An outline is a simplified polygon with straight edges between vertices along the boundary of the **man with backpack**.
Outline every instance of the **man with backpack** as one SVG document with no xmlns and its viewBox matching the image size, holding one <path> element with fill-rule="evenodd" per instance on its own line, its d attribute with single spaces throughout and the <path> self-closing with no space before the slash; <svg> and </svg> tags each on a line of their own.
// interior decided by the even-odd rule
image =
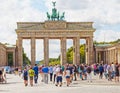
<svg viewBox="0 0 120 93">
<path fill-rule="evenodd" d="M 92 74 L 91 76 L 92 69 L 90 65 L 89 65 L 86 70 L 87 72 L 87 78 L 88 82 L 92 82 Z"/>
</svg>

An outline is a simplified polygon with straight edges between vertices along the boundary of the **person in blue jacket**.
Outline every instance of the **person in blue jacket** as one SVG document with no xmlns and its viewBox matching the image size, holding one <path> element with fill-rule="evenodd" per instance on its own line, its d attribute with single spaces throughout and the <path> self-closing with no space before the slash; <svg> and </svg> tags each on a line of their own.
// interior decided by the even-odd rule
<svg viewBox="0 0 120 93">
<path fill-rule="evenodd" d="M 102 79 L 103 77 L 104 68 L 102 64 L 100 64 L 99 69 L 99 78 Z"/>
<path fill-rule="evenodd" d="M 33 66 L 34 73 L 35 71 L 34 80 L 35 84 L 37 84 L 38 78 L 38 67 L 36 63 L 34 67 Z"/>
</svg>

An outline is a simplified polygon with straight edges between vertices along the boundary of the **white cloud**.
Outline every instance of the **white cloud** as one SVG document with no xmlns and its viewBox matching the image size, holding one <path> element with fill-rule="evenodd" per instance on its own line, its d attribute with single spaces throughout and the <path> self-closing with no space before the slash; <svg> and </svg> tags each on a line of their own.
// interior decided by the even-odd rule
<svg viewBox="0 0 120 93">
<path fill-rule="evenodd" d="M 98 33 L 95 34 L 94 40 L 96 40 L 98 42 L 104 42 L 102 41 L 108 42 L 116 40 L 120 37 L 120 32 L 116 32 L 112 30 L 99 30 Z"/>
<path fill-rule="evenodd" d="M 120 24 L 120 1 L 118 0 L 104 0 L 104 2 L 100 0 L 58 0 L 43 0 L 45 3 L 44 7 L 47 7 L 48 10 L 42 11 L 45 9 L 41 10 L 36 8 L 38 7 L 34 7 L 32 6 L 33 0 L 1 0 L 0 5 L 0 42 L 5 43 L 16 44 L 17 35 L 16 34 L 15 30 L 17 25 L 16 22 L 27 22 L 25 21 L 32 22 L 38 22 L 43 21 L 47 18 L 44 16 L 46 16 L 45 12 L 47 11 L 51 13 L 52 5 L 52 1 L 56 1 L 56 7 L 60 13 L 60 14 L 65 11 L 65 19 L 68 21 L 92 21 L 94 22 L 94 26 L 95 28 L 97 27 L 95 34 L 95 39 L 98 41 L 103 41 L 104 33 L 105 35 L 105 41 L 109 41 L 118 39 L 120 35 L 120 33 L 113 30 L 114 29 L 105 30 L 101 27 L 105 27 L 106 24 L 112 26 L 112 24 Z M 50 57 L 58 55 L 57 50 L 59 51 L 60 49 L 59 42 L 53 41 L 50 46 L 53 46 L 49 48 L 51 52 Z M 43 47 L 42 44 L 38 43 L 37 48 L 37 59 L 39 59 L 39 57 L 43 58 Z M 29 43 L 27 43 L 23 44 L 25 48 L 25 51 L 29 57 L 30 59 L 30 46 L 28 46 L 26 45 L 30 43 L 27 41 Z M 66 47 L 70 47 L 72 45 L 71 40 Z M 54 45 L 54 50 L 52 50 L 52 48 Z M 104 25 L 105 26 L 100 26 L 100 25 Z M 39 49 L 40 46 L 42 49 Z M 98 36 L 99 33 L 99 38 Z"/>
<path fill-rule="evenodd" d="M 73 0 L 75 1 L 71 0 L 56 0 L 57 2 L 56 4 L 59 11 L 65 11 L 66 13 L 65 15 L 67 20 L 70 21 L 99 21 L 106 24 L 106 23 L 109 24 L 115 24 L 120 23 L 120 10 L 119 12 L 120 8 L 120 3 L 117 2 L 117 0 L 105 0 L 104 2 L 100 0 Z M 49 4 L 48 7 L 52 8 L 49 6 L 52 0 L 46 0 L 47 4 Z"/>
</svg>

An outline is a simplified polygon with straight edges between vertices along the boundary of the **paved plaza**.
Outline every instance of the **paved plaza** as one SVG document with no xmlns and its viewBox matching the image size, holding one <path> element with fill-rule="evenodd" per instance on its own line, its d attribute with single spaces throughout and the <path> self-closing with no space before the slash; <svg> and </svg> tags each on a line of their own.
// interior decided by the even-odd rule
<svg viewBox="0 0 120 93">
<path fill-rule="evenodd" d="M 13 75 L 14 74 L 8 74 L 7 77 L 7 84 L 0 84 L 0 93 L 120 93 L 120 83 L 111 82 L 104 79 L 105 80 L 101 80 L 97 78 L 99 77 L 97 76 L 93 78 L 93 82 L 91 83 L 90 83 L 86 81 L 79 80 L 77 81 L 73 81 L 71 85 L 68 88 L 66 85 L 64 81 L 63 82 L 63 86 L 61 87 L 57 87 L 51 82 L 48 83 L 50 84 L 45 84 L 39 80 L 39 82 L 36 86 L 35 84 L 32 88 L 29 84 L 26 88 L 24 85 L 23 80 L 21 77 Z"/>
</svg>

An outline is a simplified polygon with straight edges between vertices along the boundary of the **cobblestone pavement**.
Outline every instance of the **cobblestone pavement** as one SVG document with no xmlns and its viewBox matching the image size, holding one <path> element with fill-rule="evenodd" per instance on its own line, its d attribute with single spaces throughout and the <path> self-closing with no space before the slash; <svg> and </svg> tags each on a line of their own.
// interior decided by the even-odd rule
<svg viewBox="0 0 120 93">
<path fill-rule="evenodd" d="M 120 93 L 120 83 L 115 83 L 114 81 L 110 82 L 112 81 L 107 81 L 106 79 L 102 80 L 99 79 L 98 76 L 93 77 L 93 82 L 90 83 L 90 82 L 80 80 L 76 81 L 73 81 L 71 85 L 68 88 L 65 83 L 66 82 L 63 82 L 63 86 L 61 87 L 57 87 L 51 82 L 48 83 L 50 84 L 45 84 L 39 80 L 39 82 L 36 86 L 35 84 L 32 88 L 29 84 L 27 87 L 24 86 L 22 78 L 18 76 L 16 76 L 12 74 L 8 74 L 7 77 L 7 84 L 0 84 L 0 93 Z"/>
</svg>

